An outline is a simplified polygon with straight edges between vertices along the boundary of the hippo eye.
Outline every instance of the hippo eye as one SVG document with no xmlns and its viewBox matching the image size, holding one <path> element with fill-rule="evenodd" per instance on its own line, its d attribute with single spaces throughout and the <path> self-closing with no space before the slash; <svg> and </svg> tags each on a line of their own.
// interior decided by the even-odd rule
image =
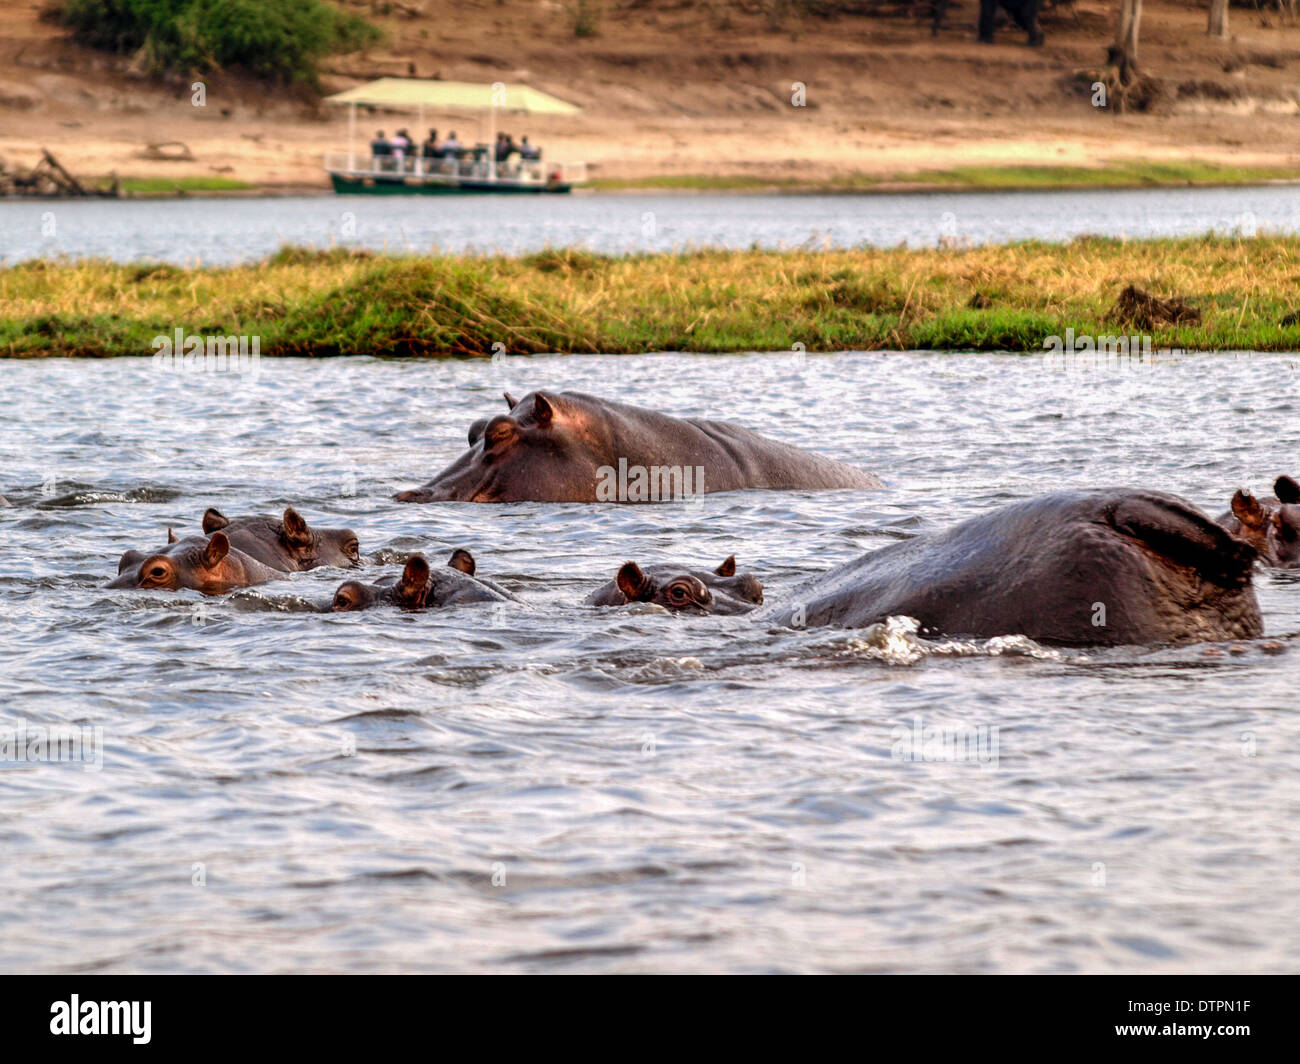
<svg viewBox="0 0 1300 1064">
<path fill-rule="evenodd" d="M 345 546 L 345 553 L 351 557 L 356 558 L 359 554 L 359 542 L 355 540 L 350 540 Z"/>
<path fill-rule="evenodd" d="M 335 597 L 332 606 L 333 610 L 338 611 L 348 611 L 354 608 L 354 603 L 350 596 L 345 593 L 339 592 Z"/>
<path fill-rule="evenodd" d="M 689 592 L 683 585 L 672 585 L 668 591 L 668 596 L 671 601 L 678 603 L 684 603 L 690 600 L 690 596 Z"/>
</svg>

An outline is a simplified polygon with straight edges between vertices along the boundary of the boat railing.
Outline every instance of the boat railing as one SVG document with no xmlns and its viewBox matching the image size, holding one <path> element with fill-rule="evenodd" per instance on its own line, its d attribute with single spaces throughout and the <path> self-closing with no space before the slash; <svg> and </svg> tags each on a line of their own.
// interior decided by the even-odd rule
<svg viewBox="0 0 1300 1064">
<path fill-rule="evenodd" d="M 368 152 L 331 151 L 325 154 L 324 166 L 327 171 L 344 173 L 350 176 L 399 181 L 409 178 L 453 181 L 467 179 L 484 181 L 493 179 L 493 167 L 485 154 L 471 152 L 459 157 L 447 156 L 426 157 L 421 154 L 393 155 L 373 155 Z M 565 162 L 543 159 L 523 159 L 516 154 L 495 165 L 495 179 L 532 184 L 580 183 L 586 181 L 586 164 L 579 162 Z"/>
</svg>

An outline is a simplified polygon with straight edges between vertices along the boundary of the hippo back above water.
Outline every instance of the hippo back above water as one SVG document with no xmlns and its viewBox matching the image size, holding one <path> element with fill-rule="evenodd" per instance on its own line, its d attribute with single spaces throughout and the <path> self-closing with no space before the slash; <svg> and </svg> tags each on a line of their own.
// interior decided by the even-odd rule
<svg viewBox="0 0 1300 1064">
<path fill-rule="evenodd" d="M 509 413 L 474 422 L 469 431 L 469 450 L 421 488 L 400 493 L 395 498 L 408 502 L 463 501 L 476 502 L 656 502 L 740 489 L 802 490 L 870 489 L 884 486 L 876 476 L 725 422 L 692 418 L 682 419 L 576 392 L 532 392 L 519 401 L 506 394 Z"/>
<path fill-rule="evenodd" d="M 1042 643 L 1077 646 L 1170 643 L 1252 638 L 1263 634 L 1262 619 L 1250 580 L 1256 550 L 1177 496 L 1143 491 L 1116 490 L 1051 494 L 1006 506 L 946 529 L 890 545 L 807 582 L 765 615 L 787 625 L 862 627 L 899 615 L 918 619 L 922 635 L 985 638 L 1019 633 Z"/>
</svg>

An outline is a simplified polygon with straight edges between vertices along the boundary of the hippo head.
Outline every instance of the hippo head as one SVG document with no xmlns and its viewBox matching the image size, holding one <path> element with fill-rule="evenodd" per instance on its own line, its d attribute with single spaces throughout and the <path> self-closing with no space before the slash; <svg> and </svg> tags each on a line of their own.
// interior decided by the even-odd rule
<svg viewBox="0 0 1300 1064">
<path fill-rule="evenodd" d="M 673 566 L 653 566 L 643 570 L 634 562 L 625 562 L 616 576 L 615 585 L 624 602 L 651 602 L 675 612 L 690 612 L 706 614 L 735 614 L 749 611 L 762 602 L 762 584 L 750 574 L 736 575 L 734 555 L 711 573 L 695 572 Z M 609 603 L 609 599 L 597 600 Z"/>
<path fill-rule="evenodd" d="M 251 576 L 242 559 L 231 555 L 231 545 L 225 534 L 218 532 L 209 537 L 188 537 L 171 543 L 163 550 L 151 553 L 128 551 L 123 554 L 118 567 L 118 576 L 106 586 L 115 589 L 131 588 L 176 590 L 186 588 L 209 594 L 220 594 L 237 587 L 248 586 Z"/>
<path fill-rule="evenodd" d="M 491 502 L 536 498 L 539 479 L 546 483 L 545 498 L 582 500 L 591 498 L 604 460 L 597 456 L 605 450 L 597 424 L 585 411 L 550 394 L 535 391 L 518 400 L 508 393 L 504 394 L 510 412 L 473 422 L 468 433 L 469 450 L 422 488 L 400 493 L 394 498 L 406 502 L 460 501 Z"/>
<path fill-rule="evenodd" d="M 1241 524 L 1243 537 L 1257 549 L 1264 564 L 1278 568 L 1300 568 L 1300 486 L 1292 477 L 1282 476 L 1277 479 L 1274 485 L 1275 500 L 1260 500 L 1239 490 L 1234 494 L 1231 505 L 1233 514 Z"/>
<path fill-rule="evenodd" d="M 321 566 L 355 568 L 360 566 L 359 543 L 356 533 L 349 529 L 314 528 L 291 506 L 285 509 L 281 519 L 254 517 L 231 520 L 215 508 L 208 508 L 203 517 L 202 525 L 205 535 L 222 529 L 231 537 L 237 547 L 268 563 L 286 561 L 300 572 Z M 261 557 L 267 549 L 280 557 Z"/>
<path fill-rule="evenodd" d="M 429 596 L 432 586 L 430 567 L 424 555 L 416 553 L 408 557 L 402 573 L 395 583 L 381 584 L 365 584 L 356 580 L 344 582 L 336 591 L 329 609 L 333 612 L 348 612 L 362 610 L 381 604 L 391 604 L 407 609 L 420 609 L 429 604 Z M 469 576 L 475 575 L 476 563 L 469 551 L 457 548 L 447 565 Z"/>
</svg>

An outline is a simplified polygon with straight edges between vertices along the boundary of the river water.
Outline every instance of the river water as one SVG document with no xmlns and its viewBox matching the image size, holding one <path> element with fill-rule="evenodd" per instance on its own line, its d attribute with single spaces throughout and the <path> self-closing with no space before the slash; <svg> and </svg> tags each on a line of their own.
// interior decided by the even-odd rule
<svg viewBox="0 0 1300 1064">
<path fill-rule="evenodd" d="M 551 246 L 580 247 L 611 254 L 707 247 L 778 247 L 933 246 L 941 240 L 978 244 L 1028 239 L 1059 241 L 1083 234 L 1140 237 L 1300 232 L 1300 196 L 1292 186 L 1179 189 L 835 195 L 629 195 L 409 197 L 398 200 L 364 196 L 0 203 L 0 263 L 55 256 L 220 264 L 260 259 L 284 244 L 318 247 L 349 246 L 400 252 L 433 250 L 520 253 Z"/>
<path fill-rule="evenodd" d="M 14 505 L 0 511 L 0 725 L 102 727 L 103 765 L 0 764 L 5 859 L 0 865 L 0 970 L 54 972 L 471 971 L 964 971 L 968 972 L 1293 971 L 1300 963 L 1300 715 L 1300 582 L 1275 573 L 1257 581 L 1268 634 L 1287 650 L 1207 654 L 1204 647 L 1057 652 L 1018 640 L 927 646 L 903 632 L 777 631 L 745 617 L 688 619 L 648 609 L 600 611 L 577 604 L 627 558 L 716 564 L 729 554 L 766 581 L 768 602 L 805 577 L 892 541 L 1049 489 L 1122 484 L 1174 491 L 1217 514 L 1236 487 L 1298 471 L 1297 361 L 1282 356 L 1197 356 L 1080 377 L 1036 357 L 853 353 L 830 356 L 642 356 L 410 362 L 357 360 L 262 362 L 258 377 L 167 375 L 147 360 L 0 362 L 0 489 Z M 733 493 L 662 506 L 393 504 L 391 492 L 420 483 L 461 450 L 467 423 L 532 387 L 583 389 L 685 415 L 720 415 L 880 473 L 889 487 L 876 493 Z M 438 559 L 460 545 L 527 603 L 414 614 L 310 612 L 343 578 L 323 570 L 223 597 L 103 590 L 121 551 L 196 530 L 203 508 L 274 513 L 290 501 L 318 523 L 350 525 L 379 572 L 417 548 Z M 982 761 L 910 760 L 904 741 L 918 725 L 983 728 Z"/>
</svg>

